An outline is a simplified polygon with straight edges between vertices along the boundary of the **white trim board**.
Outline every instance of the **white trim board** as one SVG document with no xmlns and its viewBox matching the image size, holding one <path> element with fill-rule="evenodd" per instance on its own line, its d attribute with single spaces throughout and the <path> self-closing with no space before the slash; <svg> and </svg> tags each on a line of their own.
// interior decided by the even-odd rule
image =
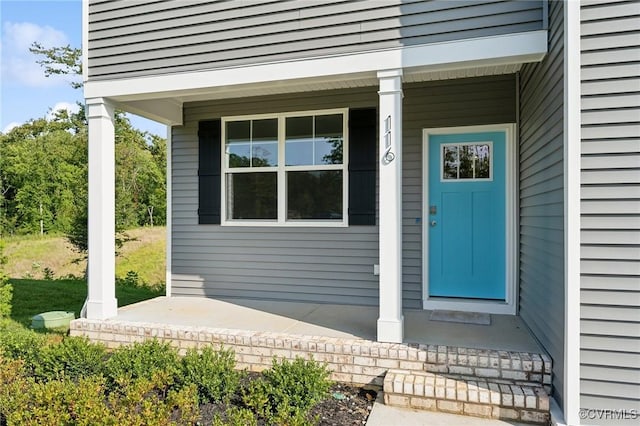
<svg viewBox="0 0 640 426">
<path fill-rule="evenodd" d="M 172 195 L 173 190 L 172 159 L 173 155 L 172 148 L 172 127 L 167 125 L 166 130 L 166 199 L 166 245 L 165 284 L 166 297 L 171 297 L 172 293 L 172 218 L 173 214 Z"/>
<path fill-rule="evenodd" d="M 564 318 L 564 369 L 563 410 L 567 424 L 577 425 L 582 423 L 579 415 L 580 403 L 580 246 L 581 213 L 580 209 L 581 141 L 581 70 L 580 32 L 581 28 L 580 15 L 580 2 L 569 1 L 564 4 L 564 98 L 563 107 L 564 125 L 563 129 L 564 185 L 564 263 L 565 267 L 564 288 L 565 307 Z"/>
<path fill-rule="evenodd" d="M 470 126 L 423 129 L 422 145 L 423 153 L 422 180 L 423 184 L 422 197 L 428 197 L 429 182 L 428 177 L 428 151 L 429 135 L 456 133 L 470 133 L 496 131 L 504 131 L 506 136 L 505 159 L 505 226 L 506 230 L 505 253 L 505 301 L 493 301 L 473 299 L 443 298 L 430 298 L 428 285 L 429 267 L 428 263 L 429 247 L 428 233 L 429 229 L 429 221 L 428 202 L 423 198 L 422 225 L 422 257 L 423 261 L 422 274 L 423 309 L 434 309 L 477 312 L 515 315 L 517 310 L 517 238 L 516 220 L 517 216 L 517 196 L 515 183 L 516 177 L 516 169 L 515 124 L 498 124 L 494 125 Z"/>
</svg>

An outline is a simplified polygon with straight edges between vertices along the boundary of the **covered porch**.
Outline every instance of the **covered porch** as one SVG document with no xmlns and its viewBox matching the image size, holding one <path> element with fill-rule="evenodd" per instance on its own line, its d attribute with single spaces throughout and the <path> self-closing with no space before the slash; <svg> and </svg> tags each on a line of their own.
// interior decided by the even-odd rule
<svg viewBox="0 0 640 426">
<path fill-rule="evenodd" d="M 274 359 L 312 358 L 327 365 L 334 380 L 384 389 L 384 402 L 389 405 L 516 421 L 547 423 L 549 419 L 552 363 L 517 316 L 491 314 L 489 323 L 478 324 L 486 319 L 472 316 L 440 315 L 445 321 L 433 319 L 431 310 L 404 310 L 405 339 L 403 343 L 385 343 L 376 341 L 377 307 L 235 299 L 218 299 L 179 297 L 159 297 L 118 309 L 117 316 L 103 320 L 79 319 L 71 323 L 71 335 L 86 337 L 112 348 L 153 338 L 168 343 L 182 353 L 190 349 L 208 346 L 233 349 L 238 368 L 259 372 L 269 367 Z"/>
<path fill-rule="evenodd" d="M 177 327 L 187 327 L 221 329 L 290 335 L 311 336 L 376 341 L 376 322 L 379 312 L 376 307 L 311 303 L 280 302 L 246 299 L 215 299 L 196 297 L 159 297 L 120 308 L 116 317 L 104 322 L 140 324 L 165 324 Z M 404 310 L 405 326 L 404 344 L 438 345 L 524 352 L 541 352 L 541 349 L 520 318 L 516 316 L 494 314 L 483 317 L 473 314 L 449 315 L 445 312 L 436 316 L 444 320 L 432 319 L 433 310 Z M 488 318 L 490 324 L 484 324 Z"/>
<path fill-rule="evenodd" d="M 168 166 L 167 273 L 167 296 L 197 295 L 218 298 L 232 294 L 237 297 L 261 297 L 256 290 L 269 300 L 295 300 L 372 305 L 377 314 L 368 319 L 376 332 L 365 336 L 382 342 L 406 343 L 404 319 L 404 308 L 427 307 L 425 245 L 430 212 L 426 209 L 423 155 L 423 130 L 429 128 L 494 124 L 516 122 L 516 73 L 525 62 L 538 61 L 546 52 L 546 31 L 536 33 L 453 43 L 461 48 L 459 56 L 442 58 L 442 62 L 423 64 L 421 60 L 452 46 L 437 45 L 413 50 L 410 58 L 389 53 L 362 56 L 370 61 L 363 68 L 349 60 L 342 69 L 337 62 L 347 59 L 326 58 L 310 61 L 316 65 L 297 63 L 283 71 L 280 64 L 261 65 L 270 79 L 262 80 L 263 73 L 235 74 L 229 70 L 211 71 L 211 80 L 194 82 L 171 75 L 154 79 L 151 86 L 138 89 L 129 82 L 96 82 L 85 87 L 89 124 L 89 294 L 87 302 L 87 319 L 103 320 L 119 316 L 114 291 L 114 208 L 113 112 L 116 107 L 167 123 L 172 128 L 168 135 Z M 220 148 L 211 149 L 218 157 L 203 163 L 203 128 L 198 125 L 218 117 L 317 110 L 332 111 L 337 107 L 345 109 L 344 134 L 350 132 L 347 112 L 364 108 L 373 111 L 373 145 L 365 150 L 374 160 L 363 169 L 373 176 L 371 202 L 366 209 L 372 220 L 366 223 L 350 223 L 351 196 L 362 189 L 344 178 L 341 223 L 288 223 L 282 218 L 286 209 L 284 177 L 278 182 L 278 223 L 228 221 L 219 202 L 227 199 L 218 189 L 221 185 L 220 170 L 207 170 L 208 164 L 220 164 Z M 510 244 L 504 276 L 506 295 L 487 298 L 498 300 L 485 310 L 476 303 L 458 303 L 456 310 L 516 313 L 515 246 Z M 513 234 L 513 193 L 506 193 L 509 202 L 506 228 Z M 320 238 L 320 234 L 330 235 L 324 247 L 306 246 L 302 243 Z M 335 261 L 332 249 L 343 244 L 348 248 L 343 260 Z M 353 182 L 358 168 L 350 169 L 356 155 L 342 164 Z M 250 238 L 257 255 L 236 241 L 242 238 Z M 339 70 L 344 72 L 316 76 L 316 70 Z M 321 270 L 314 267 L 321 258 L 329 265 Z M 262 269 L 249 267 L 247 263 L 270 264 Z M 276 234 L 291 244 L 278 246 Z M 514 144 L 513 129 L 508 128 L 509 144 Z M 277 252 L 279 259 L 265 258 L 269 252 Z M 220 259 L 231 252 L 232 264 Z M 341 281 L 349 281 L 347 292 L 341 289 Z M 475 90 L 473 101 L 464 94 Z M 303 260 L 289 260 L 302 252 Z M 483 52 L 480 59 L 471 46 Z M 206 182 L 201 176 L 218 176 Z M 379 63 L 398 65 L 380 68 Z M 278 264 L 278 276 L 271 265 Z M 218 123 L 217 144 L 221 143 Z M 206 204 L 215 199 L 214 208 Z M 504 166 L 513 167 L 511 160 Z"/>
</svg>

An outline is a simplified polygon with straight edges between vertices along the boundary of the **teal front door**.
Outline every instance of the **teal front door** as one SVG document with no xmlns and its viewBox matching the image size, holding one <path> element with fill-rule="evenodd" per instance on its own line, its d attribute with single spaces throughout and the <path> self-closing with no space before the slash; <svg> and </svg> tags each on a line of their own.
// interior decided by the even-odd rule
<svg viewBox="0 0 640 426">
<path fill-rule="evenodd" d="M 505 226 L 505 167 L 506 135 L 504 131 L 488 131 L 475 133 L 431 134 L 428 138 L 428 205 L 426 209 L 428 216 L 426 225 L 428 242 L 428 292 L 430 297 L 505 300 L 505 251 L 506 247 Z"/>
</svg>

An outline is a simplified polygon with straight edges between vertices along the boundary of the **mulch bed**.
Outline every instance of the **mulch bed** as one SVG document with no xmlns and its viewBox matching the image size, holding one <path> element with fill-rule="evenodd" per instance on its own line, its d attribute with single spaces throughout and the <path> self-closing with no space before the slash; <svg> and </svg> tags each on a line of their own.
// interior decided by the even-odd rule
<svg viewBox="0 0 640 426">
<path fill-rule="evenodd" d="M 378 393 L 374 390 L 338 383 L 334 383 L 330 391 L 329 398 L 317 405 L 311 412 L 312 417 L 319 416 L 319 426 L 336 426 L 365 425 Z M 229 406 L 226 404 L 204 404 L 200 406 L 200 412 L 201 416 L 200 423 L 204 425 L 211 424 L 213 417 L 217 414 L 223 416 Z M 233 398 L 230 404 L 241 407 L 242 403 L 240 397 Z M 250 373 L 249 380 L 254 377 L 254 373 Z M 264 425 L 260 421 L 258 425 Z"/>
</svg>

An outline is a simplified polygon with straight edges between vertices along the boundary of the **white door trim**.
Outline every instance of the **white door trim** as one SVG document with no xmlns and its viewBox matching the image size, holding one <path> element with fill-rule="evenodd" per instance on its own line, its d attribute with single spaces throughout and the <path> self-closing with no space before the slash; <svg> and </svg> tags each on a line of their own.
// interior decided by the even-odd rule
<svg viewBox="0 0 640 426">
<path fill-rule="evenodd" d="M 517 216 L 516 169 L 515 124 L 499 124 L 493 125 L 451 127 L 423 129 L 422 147 L 423 151 L 423 164 L 422 168 L 423 180 L 422 225 L 422 237 L 423 266 L 422 270 L 423 284 L 423 308 L 428 310 L 439 309 L 515 315 L 517 310 L 517 258 Z M 492 301 L 472 299 L 446 298 L 439 297 L 435 298 L 429 297 L 429 237 L 429 224 L 428 199 L 429 177 L 428 170 L 429 154 L 429 136 L 440 134 L 487 132 L 490 131 L 504 131 L 506 135 L 505 160 L 505 224 L 506 228 L 505 255 L 505 301 Z"/>
</svg>

